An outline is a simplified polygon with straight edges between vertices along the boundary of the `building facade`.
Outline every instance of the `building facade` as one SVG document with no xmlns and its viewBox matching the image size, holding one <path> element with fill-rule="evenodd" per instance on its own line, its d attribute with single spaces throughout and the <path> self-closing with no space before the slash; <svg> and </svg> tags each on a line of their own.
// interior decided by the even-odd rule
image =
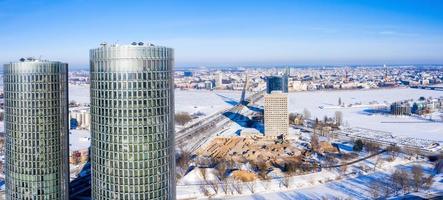
<svg viewBox="0 0 443 200">
<path fill-rule="evenodd" d="M 70 125 L 70 129 L 82 128 L 83 129 L 90 129 L 90 113 L 89 109 L 71 109 L 69 112 L 69 120 L 74 121 L 75 119 L 76 125 L 75 127 L 71 126 Z"/>
<path fill-rule="evenodd" d="M 390 113 L 393 115 L 410 115 L 411 113 L 411 104 L 410 106 L 409 102 L 395 102 L 390 105 Z"/>
<path fill-rule="evenodd" d="M 10 200 L 37 199 L 59 200 L 68 199 L 69 172 L 68 155 L 69 140 L 68 135 L 68 103 L 67 76 L 68 68 L 66 63 L 50 61 L 43 61 L 30 58 L 4 65 L 5 122 L 6 140 L 6 163 L 5 167 L 6 185 L 6 199 Z"/>
<path fill-rule="evenodd" d="M 267 94 L 271 94 L 274 91 L 280 91 L 284 93 L 288 93 L 288 79 L 287 75 L 283 75 L 285 76 L 270 76 L 266 77 L 266 92 Z"/>
<path fill-rule="evenodd" d="M 264 99 L 264 119 L 265 133 L 265 137 L 275 138 L 280 136 L 287 137 L 288 133 L 289 122 L 288 105 L 288 98 L 287 94 L 280 92 L 273 92 L 270 94 L 265 94 Z"/>
<path fill-rule="evenodd" d="M 173 76 L 174 54 L 173 49 L 140 43 L 133 43 L 129 45 L 111 45 L 103 44 L 98 48 L 90 50 L 91 94 L 91 133 L 92 199 L 96 200 L 151 199 L 175 199 L 175 175 L 174 120 L 174 89 Z"/>
</svg>

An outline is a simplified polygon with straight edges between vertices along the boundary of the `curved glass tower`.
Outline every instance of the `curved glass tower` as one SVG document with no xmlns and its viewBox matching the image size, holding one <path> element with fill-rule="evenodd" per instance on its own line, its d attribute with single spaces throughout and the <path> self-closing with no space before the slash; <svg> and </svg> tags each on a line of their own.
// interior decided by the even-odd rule
<svg viewBox="0 0 443 200">
<path fill-rule="evenodd" d="M 174 121 L 173 123 L 174 109 L 172 69 L 174 63 L 173 49 L 138 43 L 132 43 L 132 45 L 110 45 L 102 44 L 101 47 L 90 51 L 91 93 L 91 131 L 92 135 L 91 150 L 92 182 L 92 196 L 93 200 L 136 199 L 175 199 Z"/>
<path fill-rule="evenodd" d="M 46 199 L 51 200 L 68 199 L 69 170 L 68 159 L 68 123 L 67 119 L 68 109 L 67 74 L 67 63 L 35 60 L 31 58 L 27 60 L 23 59 L 19 62 L 13 62 L 4 66 L 5 123 L 6 139 L 6 163 L 5 167 L 6 185 L 6 199 L 11 200 L 36 199 Z"/>
</svg>

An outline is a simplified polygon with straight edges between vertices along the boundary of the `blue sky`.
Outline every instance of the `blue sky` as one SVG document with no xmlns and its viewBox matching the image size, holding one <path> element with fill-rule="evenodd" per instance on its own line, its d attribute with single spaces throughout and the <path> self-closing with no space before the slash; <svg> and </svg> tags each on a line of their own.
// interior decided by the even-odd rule
<svg viewBox="0 0 443 200">
<path fill-rule="evenodd" d="M 408 0 L 317 0 L 287 0 L 252 1 L 226 0 L 219 1 L 211 0 L 201 1 L 183 0 L 179 1 L 165 0 L 146 1 L 81 0 L 50 1 L 0 0 L 0 63 L 4 63 L 28 56 L 41 56 L 46 59 L 67 61 L 74 67 L 83 67 L 89 65 L 88 50 L 96 47 L 103 41 L 110 43 L 129 43 L 133 41 L 146 41 L 175 48 L 176 52 L 176 65 L 181 67 L 190 66 L 244 65 L 366 64 L 443 63 L 443 1 L 418 0 L 414 1 Z"/>
</svg>

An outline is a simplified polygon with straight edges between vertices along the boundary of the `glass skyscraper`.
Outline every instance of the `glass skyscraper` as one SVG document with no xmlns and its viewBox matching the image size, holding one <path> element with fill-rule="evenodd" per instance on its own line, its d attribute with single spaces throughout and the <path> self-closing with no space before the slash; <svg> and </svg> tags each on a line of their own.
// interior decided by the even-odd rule
<svg viewBox="0 0 443 200">
<path fill-rule="evenodd" d="M 266 77 L 266 93 L 271 95 L 272 91 L 280 91 L 284 93 L 288 93 L 288 79 L 287 75 L 282 75 L 284 76 L 270 76 Z"/>
<path fill-rule="evenodd" d="M 111 45 L 103 44 L 98 48 L 90 50 L 91 94 L 91 131 L 92 135 L 91 152 L 92 176 L 92 196 L 93 200 L 138 199 L 175 199 L 175 179 L 174 116 L 173 74 L 174 56 L 173 49 L 139 42 L 128 45 Z"/>
<path fill-rule="evenodd" d="M 21 200 L 25 199 L 40 200 L 68 200 L 69 169 L 68 158 L 68 124 L 67 117 L 68 113 L 67 64 L 62 62 L 44 61 L 30 58 L 4 65 L 5 128 L 6 134 L 6 162 L 5 166 L 6 186 L 6 200 Z"/>
</svg>

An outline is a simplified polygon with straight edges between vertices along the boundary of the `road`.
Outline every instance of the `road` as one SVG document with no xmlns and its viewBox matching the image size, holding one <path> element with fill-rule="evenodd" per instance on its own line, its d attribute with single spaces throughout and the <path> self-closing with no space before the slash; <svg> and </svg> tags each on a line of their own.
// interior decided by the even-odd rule
<svg viewBox="0 0 443 200">
<path fill-rule="evenodd" d="M 176 132 L 176 148 L 180 150 L 185 150 L 190 152 L 194 152 L 201 146 L 205 143 L 216 133 L 228 127 L 229 123 L 234 123 L 236 117 L 240 116 L 245 108 L 245 105 L 238 104 L 230 108 L 225 109 L 199 121 L 195 123 L 188 126 L 180 131 Z M 250 104 L 259 100 L 264 97 L 264 91 L 261 91 L 254 94 L 247 98 L 247 100 Z"/>
</svg>

